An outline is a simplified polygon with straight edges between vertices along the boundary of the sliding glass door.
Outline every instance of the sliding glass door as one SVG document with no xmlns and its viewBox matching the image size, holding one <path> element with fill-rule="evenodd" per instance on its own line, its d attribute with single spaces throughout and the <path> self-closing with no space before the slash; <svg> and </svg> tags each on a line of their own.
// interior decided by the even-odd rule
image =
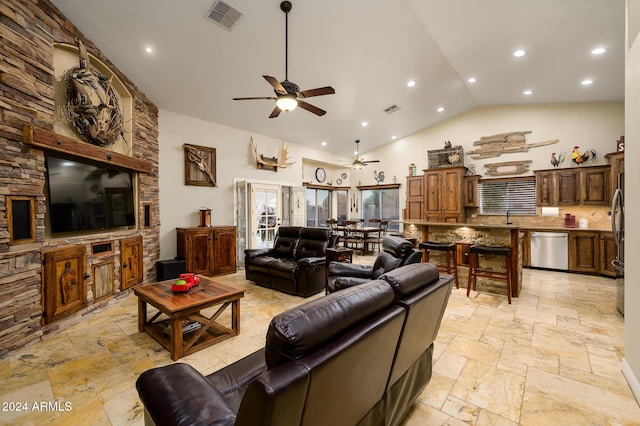
<svg viewBox="0 0 640 426">
<path fill-rule="evenodd" d="M 331 208 L 330 195 L 331 191 L 323 189 L 315 189 L 307 188 L 307 227 L 322 227 L 326 226 L 326 221 L 331 215 Z"/>
<path fill-rule="evenodd" d="M 366 225 L 370 219 L 377 219 L 389 221 L 388 230 L 399 230 L 399 223 L 395 222 L 400 219 L 399 210 L 399 188 L 391 188 L 387 189 L 362 189 L 362 217 Z"/>
</svg>

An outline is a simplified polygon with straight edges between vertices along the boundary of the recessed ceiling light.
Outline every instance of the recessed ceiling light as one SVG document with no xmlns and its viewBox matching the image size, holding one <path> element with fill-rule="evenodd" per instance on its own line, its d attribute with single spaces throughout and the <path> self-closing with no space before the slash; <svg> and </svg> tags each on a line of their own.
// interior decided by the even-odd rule
<svg viewBox="0 0 640 426">
<path fill-rule="evenodd" d="M 361 126 L 364 127 L 368 126 L 368 122 L 365 121 L 361 123 Z"/>
<path fill-rule="evenodd" d="M 411 80 L 407 82 L 407 86 L 410 87 L 414 87 L 416 84 L 417 83 L 413 80 Z"/>
<path fill-rule="evenodd" d="M 594 55 L 598 55 L 602 54 L 606 52 L 606 48 L 600 47 L 596 48 L 595 48 L 590 52 Z"/>
<path fill-rule="evenodd" d="M 472 77 L 467 80 L 470 83 L 475 83 L 477 82 L 476 78 Z"/>
<path fill-rule="evenodd" d="M 524 90 L 523 93 L 525 95 L 530 95 L 534 92 L 531 90 Z"/>
<path fill-rule="evenodd" d="M 392 135 L 391 139 L 394 140 L 398 137 L 396 135 Z"/>
<path fill-rule="evenodd" d="M 593 80 L 589 79 L 586 79 L 582 81 L 581 84 L 585 86 L 593 84 Z"/>
<path fill-rule="evenodd" d="M 517 57 L 521 57 L 525 55 L 527 53 L 523 50 L 521 49 L 514 51 L 513 55 Z"/>
<path fill-rule="evenodd" d="M 153 53 L 154 51 L 152 47 L 151 46 L 147 46 L 146 48 L 145 46 L 145 52 L 149 54 Z"/>
<path fill-rule="evenodd" d="M 444 107 L 439 107 L 438 109 L 437 107 L 437 112 L 442 112 L 444 111 Z"/>
<path fill-rule="evenodd" d="M 327 142 L 326 141 L 322 141 L 321 144 L 322 146 L 326 146 L 327 144 Z"/>
</svg>

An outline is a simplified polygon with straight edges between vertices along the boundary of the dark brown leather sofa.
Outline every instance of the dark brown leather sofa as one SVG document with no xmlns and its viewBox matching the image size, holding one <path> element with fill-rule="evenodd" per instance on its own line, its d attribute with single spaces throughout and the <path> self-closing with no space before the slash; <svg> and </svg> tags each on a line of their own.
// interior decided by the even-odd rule
<svg viewBox="0 0 640 426">
<path fill-rule="evenodd" d="M 398 268 L 376 280 L 324 296 L 282 313 L 273 318 L 268 330 L 264 348 L 206 377 L 187 364 L 178 363 L 146 371 L 137 379 L 136 386 L 144 407 L 146 424 L 173 425 L 336 425 L 398 425 L 430 380 L 432 372 L 433 342 L 438 331 L 451 290 L 453 277 L 440 274 L 433 264 L 419 263 Z"/>
<path fill-rule="evenodd" d="M 270 249 L 245 249 L 245 271 L 246 279 L 252 281 L 258 285 L 298 296 L 307 297 L 324 290 L 326 274 L 326 248 L 334 246 L 337 239 L 329 228 L 291 227 L 280 226 L 278 230 L 274 241 L 274 247 Z"/>
<path fill-rule="evenodd" d="M 402 237 L 392 236 L 383 237 L 382 244 L 382 249 L 378 254 L 373 265 L 364 265 L 351 263 L 335 262 L 330 262 L 328 269 L 328 274 L 326 292 L 329 293 L 367 282 L 376 279 L 383 274 L 404 265 L 420 262 L 422 257 L 422 251 L 414 249 L 412 243 Z"/>
</svg>

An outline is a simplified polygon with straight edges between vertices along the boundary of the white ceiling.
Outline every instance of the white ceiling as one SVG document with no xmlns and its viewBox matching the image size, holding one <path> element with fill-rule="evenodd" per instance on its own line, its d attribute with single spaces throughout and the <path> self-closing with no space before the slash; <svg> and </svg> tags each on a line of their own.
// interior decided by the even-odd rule
<svg viewBox="0 0 640 426">
<path fill-rule="evenodd" d="M 280 9 L 280 0 L 224 0 L 245 14 L 230 32 L 205 18 L 215 0 L 51 0 L 89 39 L 160 108 L 351 157 L 355 139 L 361 139 L 361 153 L 390 142 L 392 135 L 402 137 L 479 106 L 504 104 L 620 101 L 624 99 L 624 0 L 292 0 L 293 8 L 289 15 L 289 80 L 298 84 L 302 90 L 331 85 L 337 94 L 306 99 L 310 103 L 328 112 L 321 118 L 299 108 L 269 120 L 274 100 L 232 101 L 233 97 L 274 96 L 272 88 L 261 76 L 268 75 L 285 80 L 285 15 Z M 607 48 L 606 54 L 595 56 L 589 52 L 598 45 Z M 526 56 L 518 59 L 511 54 L 517 49 L 526 49 Z M 383 112 L 391 104 L 399 107 L 395 113 Z M 592 86 L 581 86 L 582 79 L 593 79 Z M 413 78 L 417 85 L 411 89 L 405 84 Z M 146 46 L 153 46 L 153 54 L 144 53 Z M 534 91 L 529 97 L 522 94 L 526 88 Z M 467 82 L 469 77 L 477 78 L 475 85 Z"/>
</svg>

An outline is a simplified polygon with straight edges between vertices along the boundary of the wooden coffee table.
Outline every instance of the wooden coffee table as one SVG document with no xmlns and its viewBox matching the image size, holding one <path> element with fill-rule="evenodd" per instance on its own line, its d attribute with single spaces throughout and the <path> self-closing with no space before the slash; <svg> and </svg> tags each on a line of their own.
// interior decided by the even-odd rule
<svg viewBox="0 0 640 426">
<path fill-rule="evenodd" d="M 138 327 L 140 332 L 146 332 L 171 352 L 171 359 L 175 360 L 195 352 L 236 335 L 240 333 L 240 299 L 245 295 L 243 290 L 213 280 L 204 276 L 200 276 L 199 284 L 186 293 L 172 293 L 171 287 L 175 280 L 166 281 L 139 286 L 134 288 L 134 292 L 138 298 Z M 231 323 L 229 327 L 218 323 L 217 319 L 231 305 Z M 160 310 L 147 320 L 147 303 Z M 220 305 L 210 317 L 204 315 L 199 311 Z"/>
</svg>

